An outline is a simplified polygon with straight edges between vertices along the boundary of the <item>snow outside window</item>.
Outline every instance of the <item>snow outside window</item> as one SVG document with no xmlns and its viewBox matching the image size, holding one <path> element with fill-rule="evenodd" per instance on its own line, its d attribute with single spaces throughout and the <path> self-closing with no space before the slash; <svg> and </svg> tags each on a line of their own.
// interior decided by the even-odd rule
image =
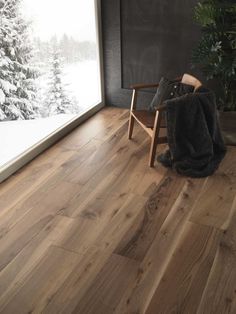
<svg viewBox="0 0 236 314">
<path fill-rule="evenodd" d="M 99 103 L 101 99 L 101 89 L 97 35 L 94 0 L 69 0 L 65 1 L 51 0 L 0 0 L 0 127 L 1 137 L 0 144 L 3 149 L 0 156 L 0 166 L 14 158 L 62 125 Z"/>
</svg>

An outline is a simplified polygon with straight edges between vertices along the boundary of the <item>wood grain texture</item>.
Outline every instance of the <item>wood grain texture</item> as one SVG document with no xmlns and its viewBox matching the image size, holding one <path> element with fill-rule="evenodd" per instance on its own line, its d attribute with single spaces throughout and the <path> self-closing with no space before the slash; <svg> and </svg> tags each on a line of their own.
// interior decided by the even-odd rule
<svg viewBox="0 0 236 314">
<path fill-rule="evenodd" d="M 129 229 L 139 212 L 143 207 L 145 199 L 141 197 L 133 196 L 131 195 L 123 205 L 118 213 L 114 215 L 110 222 L 96 238 L 94 242 L 80 259 L 77 266 L 54 296 L 49 305 L 44 309 L 45 313 L 69 313 L 73 311 L 78 303 L 84 296 L 86 292 L 92 284 L 96 276 L 101 270 L 119 242 L 123 234 Z M 70 302 L 66 302 L 69 298 Z"/>
<path fill-rule="evenodd" d="M 218 314 L 223 313 L 236 313 L 236 197 L 233 206 L 234 214 L 230 222 L 229 227 L 225 230 L 217 252 L 213 266 L 199 307 L 198 313 L 208 313 L 212 314 L 214 313 Z"/>
<path fill-rule="evenodd" d="M 228 219 L 230 215 L 231 210 L 233 201 L 236 194 L 236 186 L 235 182 L 231 178 L 231 177 L 224 174 L 217 174 L 214 176 L 209 178 L 195 206 L 192 216 L 190 220 L 197 223 L 214 226 L 220 228 L 225 229 L 227 225 Z"/>
<path fill-rule="evenodd" d="M 52 297 L 57 289 L 58 285 L 60 286 L 64 281 L 68 274 L 70 274 L 77 261 L 79 258 L 78 254 L 66 251 L 60 248 L 55 247 L 51 246 L 42 258 L 34 269 L 34 273 L 26 278 L 21 287 L 14 296 L 3 308 L 2 312 L 7 313 L 17 313 L 22 308 L 24 312 L 29 313 L 35 312 L 40 313 L 50 301 Z"/>
<path fill-rule="evenodd" d="M 149 248 L 157 234 L 159 232 L 173 205 L 177 199 L 185 183 L 185 179 L 181 178 L 178 176 L 171 173 L 169 170 L 165 177 L 155 187 L 154 191 L 149 197 L 147 202 L 145 206 L 145 210 L 143 214 L 139 216 L 137 220 L 133 226 L 132 230 L 129 230 L 120 243 L 116 250 L 117 253 L 130 258 L 135 259 L 142 261 L 144 258 Z"/>
<path fill-rule="evenodd" d="M 200 179 L 201 180 L 186 180 L 186 181 L 178 197 L 172 206 L 169 214 L 165 220 L 141 263 L 134 282 L 132 282 L 129 288 L 129 292 L 127 294 L 121 301 L 117 308 L 115 313 L 145 313 L 156 288 L 159 284 L 162 276 L 168 264 L 176 246 L 180 238 L 191 213 L 191 211 L 196 199 L 194 196 L 198 195 L 204 184 L 204 180 Z"/>
<path fill-rule="evenodd" d="M 187 223 L 184 233 L 160 282 L 148 307 L 147 314 L 164 313 L 196 313 L 210 271 L 213 263 L 219 241 L 220 231 L 211 227 L 189 223 Z"/>
<path fill-rule="evenodd" d="M 128 111 L 121 109 L 105 108 L 70 134 L 0 185 L 0 313 L 52 313 L 105 314 L 208 313 L 235 313 L 236 251 L 236 149 L 231 147 L 215 175 L 205 179 L 189 179 L 178 175 L 157 163 L 154 169 L 148 167 L 149 139 L 141 128 L 135 128 L 132 141 L 127 140 Z M 158 145 L 159 152 L 166 150 L 166 145 Z"/>
<path fill-rule="evenodd" d="M 127 287 L 130 281 L 134 280 L 135 274 L 138 268 L 138 263 L 131 259 L 120 256 L 121 255 L 112 254 L 110 258 L 109 258 L 101 271 L 95 279 L 91 290 L 88 291 L 88 292 L 77 305 L 73 312 L 74 313 L 98 313 L 102 314 L 107 313 L 111 313 L 117 305 L 120 299 L 126 292 Z"/>
<path fill-rule="evenodd" d="M 16 257 L 14 257 L 8 265 L 0 273 L 0 295 L 1 305 L 11 298 L 14 293 L 18 291 L 27 276 L 29 276 L 32 271 L 39 261 L 44 255 L 50 246 L 60 239 L 61 236 L 64 236 L 65 231 L 70 227 L 72 221 L 68 217 L 57 216 L 52 220 L 33 238 L 31 240 L 19 253 Z"/>
</svg>

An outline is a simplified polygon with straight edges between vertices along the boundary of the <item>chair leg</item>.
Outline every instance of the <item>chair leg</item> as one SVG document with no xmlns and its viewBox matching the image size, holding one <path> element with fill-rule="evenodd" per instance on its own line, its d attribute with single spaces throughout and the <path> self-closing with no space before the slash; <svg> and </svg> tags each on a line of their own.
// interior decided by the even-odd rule
<svg viewBox="0 0 236 314">
<path fill-rule="evenodd" d="M 129 124 L 128 133 L 128 139 L 131 139 L 132 137 L 134 125 L 134 120 L 135 120 L 131 113 L 132 113 L 133 109 L 134 111 L 136 107 L 137 97 L 137 92 L 134 88 L 133 90 L 131 103 L 130 112 Z"/>
<path fill-rule="evenodd" d="M 160 129 L 162 115 L 160 111 L 159 113 L 158 110 L 156 113 L 154 125 L 152 138 L 151 142 L 151 146 L 149 160 L 149 165 L 150 167 L 154 167 L 155 158 L 156 156 L 156 151 L 158 142 L 158 138 Z"/>
<path fill-rule="evenodd" d="M 129 122 L 128 133 L 128 139 L 131 139 L 132 137 L 134 125 L 134 117 L 130 114 Z"/>
</svg>

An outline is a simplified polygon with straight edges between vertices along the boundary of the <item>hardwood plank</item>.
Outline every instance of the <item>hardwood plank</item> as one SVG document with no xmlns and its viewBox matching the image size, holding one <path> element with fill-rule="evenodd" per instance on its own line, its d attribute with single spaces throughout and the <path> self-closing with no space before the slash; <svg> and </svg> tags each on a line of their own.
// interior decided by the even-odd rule
<svg viewBox="0 0 236 314">
<path fill-rule="evenodd" d="M 221 234 L 221 232 L 213 227 L 198 225 L 191 223 L 187 223 L 183 236 L 180 241 L 162 278 L 147 309 L 146 314 L 167 313 L 196 313 L 209 274 L 213 263 Z"/>
<path fill-rule="evenodd" d="M 39 180 L 35 176 L 31 177 L 31 173 L 35 173 L 32 169 L 26 182 L 33 187 L 29 189 L 24 183 L 22 183 L 23 187 L 28 193 L 24 193 L 24 197 L 18 198 L 18 194 L 15 192 L 14 188 L 9 192 L 7 198 L 4 194 L 5 201 L 9 205 L 0 212 L 1 221 L 0 219 L 0 235 L 4 234 L 7 230 L 27 213 L 30 209 L 49 195 L 49 199 L 53 197 L 54 193 L 60 192 L 60 187 L 65 188 L 67 186 L 69 190 L 76 192 L 80 190 L 79 185 L 75 185 L 71 183 L 62 183 L 67 174 L 74 171 L 78 171 L 78 167 L 85 161 L 88 155 L 95 150 L 98 144 L 98 140 L 91 140 L 88 144 L 81 148 L 78 152 L 74 152 L 65 159 L 58 158 L 57 162 L 58 166 L 56 168 L 49 162 L 49 168 L 53 170 L 48 173 L 44 163 L 42 170 L 40 167 L 40 171 L 47 172 L 47 176 L 45 176 L 43 181 Z M 12 192 L 17 197 L 12 199 Z M 74 195 L 79 193 L 71 193 L 70 198 Z M 59 150 L 55 150 L 54 153 L 57 154 Z M 61 196 L 66 192 L 62 191 Z M 8 203 L 8 198 L 12 200 Z M 56 198 L 59 202 L 61 198 Z M 34 181 L 38 183 L 34 185 Z M 23 192 L 20 188 L 19 192 Z M 35 170 L 39 168 L 37 166 Z"/>
<path fill-rule="evenodd" d="M 116 121 L 122 116 L 123 116 L 122 122 L 127 119 L 125 116 L 125 111 L 118 108 L 105 108 L 81 125 L 65 138 L 58 142 L 57 146 L 66 149 L 73 150 L 77 150 L 86 144 L 92 139 L 96 137 L 99 139 L 101 139 L 103 135 L 108 137 L 114 130 L 112 124 Z"/>
<path fill-rule="evenodd" d="M 58 311 L 62 313 L 69 313 L 73 311 L 78 303 L 82 298 L 91 286 L 92 283 L 105 264 L 123 235 L 130 227 L 138 214 L 143 207 L 146 200 L 142 197 L 134 196 L 130 196 L 128 200 L 124 204 L 117 215 L 114 216 L 109 225 L 100 233 L 92 247 L 84 255 L 78 263 L 78 267 L 75 267 L 74 271 L 68 278 L 52 299 L 50 304 L 44 309 L 44 313 L 58 313 Z M 69 297 L 70 302 L 67 301 Z"/>
<path fill-rule="evenodd" d="M 144 132 L 143 133 L 141 129 L 138 133 L 138 136 L 136 140 L 127 145 L 127 123 L 123 124 L 119 130 L 112 135 L 108 140 L 103 143 L 95 153 L 90 156 L 87 161 L 80 170 L 79 172 L 74 172 L 70 175 L 66 177 L 69 182 L 78 183 L 84 185 L 100 170 L 115 156 L 116 160 L 119 158 L 119 163 L 123 163 L 127 160 L 121 158 L 128 153 L 133 151 L 133 150 L 138 148 L 141 143 L 146 139 Z"/>
<path fill-rule="evenodd" d="M 130 285 L 129 290 L 126 296 L 122 298 L 118 306 L 115 311 L 115 313 L 145 313 L 151 299 L 158 285 L 170 259 L 183 232 L 185 225 L 191 214 L 192 208 L 196 200 L 196 197 L 204 185 L 205 179 L 200 179 L 196 180 L 187 180 L 179 196 L 173 206 L 168 216 L 164 222 L 160 230 L 157 234 L 142 263 L 141 263 L 134 282 Z"/>
<path fill-rule="evenodd" d="M 35 268 L 33 274 L 30 274 L 17 292 L 2 309 L 2 313 L 18 313 L 20 309 L 21 313 L 41 313 L 43 309 L 50 301 L 56 291 L 63 283 L 76 265 L 79 258 L 78 254 L 72 253 L 56 247 L 51 246 Z"/>
<path fill-rule="evenodd" d="M 97 212 L 102 210 L 101 206 L 104 206 L 104 200 L 107 204 L 111 198 L 110 205 L 112 208 L 112 202 L 117 202 L 124 197 L 131 194 L 144 195 L 146 190 L 154 183 L 158 184 L 166 170 L 162 169 L 162 173 L 158 173 L 155 169 L 150 169 L 149 173 L 147 170 L 148 166 L 145 162 L 147 157 L 146 154 L 146 144 L 144 144 L 139 146 L 139 152 L 130 152 L 129 159 L 126 163 L 121 161 L 126 160 L 125 156 L 116 156 L 97 173 L 89 182 L 81 194 L 84 198 L 87 189 L 93 189 L 92 193 L 90 193 L 84 202 L 72 200 L 72 203 L 76 204 L 80 203 L 80 205 L 73 206 L 68 209 L 72 210 L 73 207 L 77 207 L 77 211 L 73 209 L 73 213 L 72 217 L 74 217 L 78 214 L 86 212 L 91 212 L 91 209 L 98 208 Z M 149 180 L 143 181 L 142 179 L 145 175 L 149 177 Z M 100 209 L 96 206 L 100 206 Z"/>
<path fill-rule="evenodd" d="M 212 269 L 202 298 L 201 303 L 198 309 L 198 313 L 216 314 L 225 313 L 232 313 L 232 314 L 236 312 L 236 199 L 235 197 L 234 206 L 234 214 L 227 230 L 224 231 Z"/>
<path fill-rule="evenodd" d="M 131 230 L 129 230 L 117 248 L 115 253 L 131 258 L 142 261 L 165 220 L 167 217 L 173 205 L 177 199 L 186 181 L 185 179 L 178 176 L 169 171 L 166 175 L 156 187 L 153 193 L 149 197 L 148 201 L 145 206 L 145 210 L 142 216 L 138 216 L 136 221 Z"/>
<path fill-rule="evenodd" d="M 89 206 L 85 206 L 83 210 L 81 209 L 80 215 L 74 219 L 69 230 L 65 233 L 63 238 L 57 243 L 57 245 L 66 249 L 69 250 L 80 253 L 84 253 L 88 248 L 96 242 L 97 238 L 101 232 L 103 232 L 104 228 L 110 224 L 115 217 L 122 209 L 123 204 L 129 199 L 129 195 L 114 196 L 105 194 L 102 197 L 94 199 L 94 202 L 89 202 Z"/>
<path fill-rule="evenodd" d="M 63 178 L 68 176 L 71 173 L 78 170 L 87 160 L 89 156 L 93 155 L 101 145 L 101 141 L 97 139 L 92 139 L 86 144 L 74 153 L 71 158 L 67 160 L 62 164 L 61 163 L 60 169 L 62 170 L 60 174 Z"/>
<path fill-rule="evenodd" d="M 124 171 L 128 171 L 133 166 L 137 166 L 139 161 L 141 162 L 141 158 L 145 162 L 147 158 L 148 147 L 148 143 L 147 138 L 143 132 L 142 129 L 136 141 L 127 146 L 127 141 L 123 142 L 120 146 L 117 152 L 109 159 L 107 161 L 101 169 L 96 174 L 105 176 L 112 171 L 117 177 L 121 175 Z M 91 186 L 96 185 L 96 181 L 97 179 L 95 175 L 89 183 Z"/>
<path fill-rule="evenodd" d="M 158 173 L 153 169 L 149 174 L 149 179 L 141 183 L 142 176 L 145 176 L 145 170 L 147 166 L 146 159 L 146 144 L 139 145 L 139 149 L 135 148 L 136 150 L 125 153 L 121 153 L 114 156 L 101 170 L 96 173 L 82 189 L 80 194 L 73 199 L 72 198 L 70 205 L 62 213 L 71 217 L 76 217 L 83 212 L 91 212 L 91 210 L 96 204 L 100 204 L 100 200 L 104 200 L 110 195 L 116 199 L 130 194 L 131 193 L 143 195 L 153 182 L 155 176 L 156 182 L 159 182 L 163 175 Z M 140 176 L 140 180 L 136 182 L 135 169 Z M 130 178 L 125 185 L 125 176 Z M 141 166 L 143 170 L 139 172 L 136 168 L 140 168 Z M 136 192 L 136 187 L 138 188 L 139 185 L 139 193 Z M 162 173 L 165 172 L 162 168 Z M 126 161 L 128 157 L 128 163 Z"/>
<path fill-rule="evenodd" d="M 79 194 L 81 189 L 79 185 L 61 181 L 56 171 L 56 174 L 50 177 L 44 184 L 33 191 L 31 195 L 22 200 L 14 206 L 8 210 L 1 212 L 0 217 L 1 217 L 0 224 L 0 239 L 6 235 L 21 219 L 26 219 L 26 218 L 34 208 L 38 208 L 34 214 L 38 214 L 42 216 L 52 213 L 55 214 L 63 210 L 74 196 Z M 56 176 L 57 180 L 54 180 Z"/>
<path fill-rule="evenodd" d="M 53 216 L 49 214 L 41 218 L 35 219 L 34 215 L 30 214 L 27 218 L 27 222 L 25 219 L 22 223 L 15 224 L 17 225 L 9 232 L 2 237 L 0 241 L 0 271 L 4 269 L 12 260 L 31 240 L 35 236 L 53 219 Z"/>
<path fill-rule="evenodd" d="M 0 246 L 0 270 L 4 268 L 29 242 L 31 238 L 38 234 L 43 227 L 68 204 L 72 196 L 78 193 L 79 186 L 66 182 L 61 182 L 56 185 L 46 193 L 39 194 L 36 192 L 35 196 L 36 200 L 31 201 L 31 207 L 29 207 L 29 203 L 25 203 L 18 208 L 15 209 L 16 211 L 7 224 L 1 231 Z M 22 216 L 22 211 L 24 212 L 23 216 L 17 221 L 14 220 L 18 215 Z"/>
<path fill-rule="evenodd" d="M 109 160 L 109 156 L 111 158 L 119 149 L 121 145 L 121 141 L 124 136 L 127 125 L 123 125 L 115 134 L 104 143 L 103 143 L 97 151 L 93 154 L 89 156 L 87 161 L 84 165 L 84 166 L 79 172 L 75 173 L 71 173 L 71 175 L 67 176 L 67 180 L 70 182 L 82 184 L 86 184 L 93 175 Z"/>
<path fill-rule="evenodd" d="M 124 193 L 117 188 L 115 190 L 115 183 L 118 176 L 126 171 L 126 169 L 132 170 L 138 163 L 139 159 L 146 156 L 146 145 L 140 143 L 139 146 L 136 142 L 132 147 L 132 145 L 127 149 L 121 149 L 123 144 L 119 144 L 117 147 L 117 151 L 111 159 L 103 158 L 101 162 L 93 163 L 91 168 L 93 172 L 86 172 L 86 169 L 90 169 L 85 167 L 85 171 L 82 178 L 85 174 L 87 183 L 85 183 L 81 191 L 76 197 L 72 199 L 69 205 L 61 214 L 66 215 L 70 217 L 77 217 L 83 211 L 90 206 L 94 206 L 98 199 L 106 197 L 110 194 L 116 196 L 120 195 L 127 194 L 127 191 Z M 81 172 L 75 174 L 77 178 L 81 175 Z M 130 176 L 130 171 L 126 174 Z M 71 180 L 74 182 L 78 182 L 77 180 Z M 147 181 L 148 186 L 151 184 Z M 86 177 L 91 175 L 91 178 Z M 123 130 L 122 132 L 122 138 L 123 136 Z M 142 138 L 139 139 L 141 142 Z"/>
<path fill-rule="evenodd" d="M 135 273 L 138 268 L 138 263 L 130 259 L 122 257 L 118 255 L 112 254 L 102 269 L 98 274 L 92 283 L 90 288 L 75 308 L 73 312 L 74 313 L 92 314 L 96 313 L 97 314 L 112 313 L 114 308 L 116 307 L 120 299 L 126 292 L 127 287 L 128 283 L 134 280 Z"/>
<path fill-rule="evenodd" d="M 236 267 L 235 259 L 236 243 L 235 229 L 236 195 L 236 148 L 230 148 L 216 173 L 207 179 L 189 179 L 179 176 L 157 163 L 154 169 L 148 168 L 148 154 L 151 140 L 137 124 L 132 142 L 127 140 L 127 111 L 113 108 L 105 108 L 51 148 L 46 151 L 6 181 L 0 185 L 0 313 L 7 313 L 43 313 L 92 313 L 101 314 L 160 313 L 178 312 L 191 313 L 236 313 L 235 295 Z M 166 145 L 157 145 L 160 152 L 166 149 Z M 218 239 L 223 232 L 223 239 L 217 248 Z M 209 216 L 205 215 L 209 210 Z"/>
<path fill-rule="evenodd" d="M 201 193 L 199 198 L 194 208 L 193 213 L 190 220 L 196 223 L 213 226 L 218 228 L 225 229 L 229 220 L 231 213 L 232 204 L 236 193 L 236 182 L 234 182 L 229 175 L 216 173 L 213 177 L 209 177 L 204 189 Z"/>
<path fill-rule="evenodd" d="M 59 216 L 57 216 L 49 222 L 37 235 L 31 238 L 29 242 L 11 261 L 0 273 L 0 308 L 7 304 L 10 299 L 18 292 L 20 288 L 23 284 L 28 276 L 34 272 L 34 269 L 39 262 L 46 253 L 49 247 L 59 241 L 61 237 L 63 237 L 65 231 L 70 228 L 72 221 L 70 218 Z"/>
<path fill-rule="evenodd" d="M 112 187 L 111 193 L 116 194 L 124 194 L 133 193 L 143 195 L 146 191 L 153 184 L 159 185 L 158 184 L 166 173 L 167 172 L 166 168 L 165 168 L 160 165 L 155 168 L 150 168 L 148 164 L 148 152 L 150 143 L 145 141 L 141 144 L 140 144 L 138 149 L 131 153 L 131 154 L 128 158 L 125 156 L 121 156 L 118 158 L 123 158 L 123 160 L 128 160 L 121 169 L 115 169 L 116 171 L 117 178 Z M 109 164 L 105 166 L 108 169 L 114 166 Z"/>
<path fill-rule="evenodd" d="M 69 203 L 68 206 L 64 206 L 60 211 L 60 214 L 63 215 L 74 218 L 80 216 L 82 211 L 86 211 L 86 209 L 92 201 L 92 208 L 94 207 L 97 201 L 97 199 L 101 198 L 101 194 L 103 199 L 107 197 L 109 194 L 109 189 L 112 184 L 116 179 L 116 177 L 113 173 L 109 173 L 106 177 L 102 176 L 99 176 L 99 180 L 97 180 L 97 184 L 94 188 L 90 186 L 90 184 L 82 187 L 79 193 L 72 198 Z"/>
<path fill-rule="evenodd" d="M 54 158 L 45 159 L 40 156 L 31 163 L 20 170 L 18 175 L 13 176 L 4 182 L 0 184 L 0 209 L 1 207 L 0 215 L 4 213 L 12 207 L 29 196 L 35 191 L 39 185 L 44 184 L 42 183 L 55 172 L 57 168 L 73 155 L 73 152 L 67 151 L 63 151 L 60 149 L 54 148 L 50 150 L 50 154 L 52 154 Z"/>
<path fill-rule="evenodd" d="M 97 139 L 101 140 L 104 142 L 105 141 L 115 133 L 118 131 L 121 125 L 126 123 L 128 121 L 129 115 L 129 110 L 121 110 L 121 112 L 119 113 L 115 112 L 118 110 L 118 111 L 121 109 L 115 108 L 113 108 L 114 113 L 111 118 L 108 119 L 107 120 L 105 116 L 106 122 L 106 128 L 102 132 L 98 132 L 94 138 Z"/>
<path fill-rule="evenodd" d="M 105 120 L 102 119 L 101 115 L 97 115 L 92 116 L 89 120 L 83 123 L 77 128 L 72 132 L 64 138 L 59 141 L 56 145 L 56 146 L 67 150 L 71 150 L 76 151 L 78 150 L 89 142 L 99 131 L 105 128 Z"/>
</svg>

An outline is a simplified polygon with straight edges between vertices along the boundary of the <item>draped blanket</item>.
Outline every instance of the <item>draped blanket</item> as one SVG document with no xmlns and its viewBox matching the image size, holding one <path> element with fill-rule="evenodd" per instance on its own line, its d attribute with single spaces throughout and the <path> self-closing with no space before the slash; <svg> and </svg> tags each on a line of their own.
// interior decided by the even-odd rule
<svg viewBox="0 0 236 314">
<path fill-rule="evenodd" d="M 213 174 L 218 167 L 226 152 L 226 148 L 221 134 L 216 106 L 215 96 L 213 92 L 202 86 L 195 92 L 171 99 L 165 101 L 166 106 L 167 132 L 169 148 L 165 153 L 157 157 L 157 160 L 165 166 L 174 168 L 180 174 L 191 177 L 205 177 Z"/>
</svg>

